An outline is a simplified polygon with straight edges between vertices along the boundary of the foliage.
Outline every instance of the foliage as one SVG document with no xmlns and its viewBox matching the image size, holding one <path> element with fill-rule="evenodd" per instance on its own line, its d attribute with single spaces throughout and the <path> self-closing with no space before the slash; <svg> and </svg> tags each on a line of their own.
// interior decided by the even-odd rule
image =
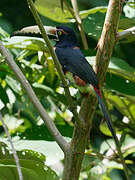
<svg viewBox="0 0 135 180">
<path fill-rule="evenodd" d="M 43 154 L 35 152 L 31 150 L 25 150 L 25 149 L 22 151 L 18 151 L 18 156 L 20 160 L 21 167 L 24 179 L 29 179 L 38 180 L 40 176 L 40 179 L 42 180 L 46 179 L 47 180 L 57 180 L 59 179 L 55 172 L 54 172 L 48 167 L 44 164 L 45 160 L 45 156 Z M 13 154 L 8 150 L 6 145 L 5 144 L 1 142 L 0 145 L 0 169 L 1 179 L 18 179 L 16 169 L 16 165 L 14 161 Z"/>
<path fill-rule="evenodd" d="M 14 138 L 19 137 L 14 143 L 21 161 L 21 165 L 24 175 L 33 179 L 59 179 L 52 169 L 47 166 L 54 167 L 57 162 L 63 160 L 63 154 L 52 138 L 47 129 L 43 124 L 43 122 L 29 100 L 26 94 L 11 70 L 4 61 L 4 57 L 0 56 L 0 108 L 2 111 L 4 120 L 8 127 L 10 132 Z M 19 66 L 32 86 L 41 102 L 48 113 L 53 119 L 61 133 L 70 141 L 72 135 L 74 120 L 70 111 L 69 111 L 62 87 L 60 87 L 60 80 L 53 63 L 47 48 L 42 39 L 38 38 L 24 37 L 11 37 L 2 27 L 5 27 L 4 23 L 8 22 L 2 17 L 4 22 L 0 30 L 0 38 L 12 54 L 16 62 Z M 135 56 L 134 48 L 135 48 L 134 40 L 125 39 L 121 42 L 118 42 L 115 48 L 110 62 L 103 89 L 104 93 L 116 132 L 122 138 L 120 140 L 123 153 L 129 168 L 131 169 L 131 180 L 135 175 L 134 169 L 135 167 L 135 142 L 134 138 L 135 126 L 135 62 L 132 61 Z M 88 179 L 123 179 L 124 175 L 122 168 L 116 153 L 112 138 L 105 123 L 100 124 L 103 115 L 99 108 L 97 108 L 90 139 L 86 152 L 82 167 L 81 180 Z M 106 1 L 91 1 L 91 4 L 87 1 L 89 9 L 86 8 L 82 1 L 79 2 L 80 14 L 83 20 L 83 27 L 88 39 L 90 51 L 84 51 L 80 42 L 80 46 L 90 64 L 93 64 L 96 52 L 95 45 L 100 37 L 106 10 Z M 60 7 L 60 1 L 48 1 L 35 0 L 36 9 L 43 15 L 42 18 L 46 25 L 52 25 L 65 24 L 72 27 L 76 32 L 77 28 L 74 19 L 64 6 L 64 14 Z M 17 173 L 15 169 L 16 166 L 10 153 L 5 144 L 1 143 L 5 142 L 9 148 L 8 142 L 4 139 L 4 132 L 0 123 L 1 142 L 0 151 L 0 174 L 9 171 L 7 174 L 7 179 Z M 135 10 L 134 2 L 130 1 L 124 7 L 119 26 L 119 31 L 134 26 L 135 22 L 135 16 L 130 16 Z M 76 101 L 79 108 L 81 97 L 79 92 L 73 82 L 70 88 L 73 97 Z M 59 177 L 62 173 L 55 167 Z M 81 42 L 80 36 L 77 30 L 78 40 Z M 45 166 L 43 157 L 46 158 Z M 42 152 L 42 158 L 38 156 Z M 16 7 L 19 5 L 16 1 Z M 128 9 L 128 8 L 130 8 L 130 15 Z M 36 166 L 37 162 L 40 166 Z"/>
</svg>

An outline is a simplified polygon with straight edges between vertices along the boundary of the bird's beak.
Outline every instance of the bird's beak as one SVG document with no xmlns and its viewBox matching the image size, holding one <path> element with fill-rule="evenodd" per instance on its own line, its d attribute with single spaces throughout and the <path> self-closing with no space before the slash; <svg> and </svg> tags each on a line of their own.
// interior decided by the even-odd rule
<svg viewBox="0 0 135 180">
<path fill-rule="evenodd" d="M 52 39 L 56 41 L 60 41 L 59 40 L 57 33 L 57 28 L 56 27 L 48 26 L 44 26 L 46 32 L 50 40 L 51 39 Z"/>
<path fill-rule="evenodd" d="M 26 27 L 20 30 L 15 32 L 12 34 L 11 33 L 11 37 L 14 36 L 26 36 L 37 37 L 41 37 L 42 39 L 42 36 L 40 32 L 39 28 L 36 24 L 35 26 L 32 26 Z M 52 39 L 56 41 L 59 41 L 58 34 L 57 36 L 57 31 L 56 27 L 48 26 L 44 26 L 44 28 L 50 40 L 51 39 Z"/>
</svg>

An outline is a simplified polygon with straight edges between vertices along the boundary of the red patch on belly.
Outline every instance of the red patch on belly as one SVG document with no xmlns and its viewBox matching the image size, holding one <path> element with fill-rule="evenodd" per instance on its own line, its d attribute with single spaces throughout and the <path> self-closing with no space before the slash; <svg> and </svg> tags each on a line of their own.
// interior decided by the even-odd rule
<svg viewBox="0 0 135 180">
<path fill-rule="evenodd" d="M 75 74 L 74 78 L 75 82 L 78 86 L 85 86 L 86 84 L 86 82 L 81 79 L 77 76 Z"/>
</svg>

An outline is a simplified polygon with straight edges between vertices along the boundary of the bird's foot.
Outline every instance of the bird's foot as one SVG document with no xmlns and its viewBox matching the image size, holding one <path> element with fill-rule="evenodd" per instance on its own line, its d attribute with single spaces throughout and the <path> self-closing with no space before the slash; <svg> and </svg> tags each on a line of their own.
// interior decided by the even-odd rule
<svg viewBox="0 0 135 180">
<path fill-rule="evenodd" d="M 70 80 L 69 82 L 68 80 L 65 86 L 61 81 L 60 86 L 61 87 L 66 88 L 70 86 L 71 84 Z"/>
</svg>

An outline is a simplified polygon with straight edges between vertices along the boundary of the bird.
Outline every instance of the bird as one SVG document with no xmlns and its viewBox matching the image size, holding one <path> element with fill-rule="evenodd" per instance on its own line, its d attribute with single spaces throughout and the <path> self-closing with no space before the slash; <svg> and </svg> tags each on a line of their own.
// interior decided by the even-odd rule
<svg viewBox="0 0 135 180">
<path fill-rule="evenodd" d="M 61 26 L 47 28 L 49 27 L 45 26 L 44 27 L 50 39 L 54 39 L 56 42 L 55 48 L 55 52 L 60 63 L 62 67 L 64 73 L 69 72 L 71 72 L 77 85 L 81 86 L 85 86 L 87 84 L 91 84 L 93 87 L 97 98 L 102 110 L 107 123 L 109 129 L 115 141 L 117 141 L 117 138 L 115 130 L 113 127 L 111 120 L 106 107 L 102 99 L 101 90 L 97 76 L 97 75 L 91 65 L 89 64 L 84 55 L 80 49 L 77 42 L 77 38 L 75 33 L 73 29 L 69 27 Z M 23 28 L 22 30 L 14 32 L 11 36 L 34 36 L 43 38 L 42 37 L 42 36 L 38 27 L 39 26 L 29 26 L 31 27 Z"/>
</svg>

